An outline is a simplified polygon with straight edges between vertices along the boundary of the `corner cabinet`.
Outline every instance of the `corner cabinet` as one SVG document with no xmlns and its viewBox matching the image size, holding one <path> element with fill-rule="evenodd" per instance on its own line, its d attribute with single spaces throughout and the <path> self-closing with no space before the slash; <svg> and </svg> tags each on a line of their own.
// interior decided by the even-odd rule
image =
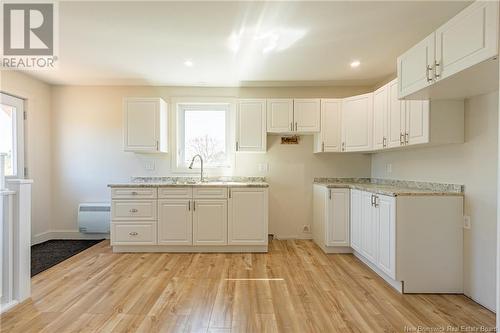
<svg viewBox="0 0 500 333">
<path fill-rule="evenodd" d="M 441 99 L 464 98 L 492 91 L 498 89 L 498 71 L 499 5 L 498 1 L 476 1 L 443 25 L 425 39 L 417 44 L 399 57 L 397 61 L 399 84 L 399 97 L 409 99 Z"/>
<path fill-rule="evenodd" d="M 266 245 L 268 241 L 268 190 L 265 188 L 229 188 L 228 211 L 228 244 L 233 245 Z"/>
<path fill-rule="evenodd" d="M 295 133 L 299 134 L 316 133 L 320 131 L 321 122 L 320 99 L 267 99 L 267 132 L 272 133 Z"/>
<path fill-rule="evenodd" d="M 124 151 L 142 153 L 164 153 L 168 152 L 168 120 L 167 105 L 163 99 L 159 98 L 125 98 L 123 104 L 123 139 Z"/>
<path fill-rule="evenodd" d="M 343 189 L 327 188 L 326 186 L 315 184 L 313 187 L 313 226 L 312 224 L 313 239 L 317 245 L 321 247 L 326 253 L 336 253 L 349 252 L 350 240 L 350 229 L 349 224 L 350 216 L 350 198 L 349 189 Z"/>
<path fill-rule="evenodd" d="M 367 151 L 372 149 L 373 129 L 373 93 L 370 93 L 342 99 L 342 136 L 341 151 L 348 152 Z"/>
<path fill-rule="evenodd" d="M 266 152 L 267 147 L 266 108 L 266 99 L 245 99 L 243 100 L 239 100 L 237 105 L 236 136 L 236 152 Z"/>
</svg>

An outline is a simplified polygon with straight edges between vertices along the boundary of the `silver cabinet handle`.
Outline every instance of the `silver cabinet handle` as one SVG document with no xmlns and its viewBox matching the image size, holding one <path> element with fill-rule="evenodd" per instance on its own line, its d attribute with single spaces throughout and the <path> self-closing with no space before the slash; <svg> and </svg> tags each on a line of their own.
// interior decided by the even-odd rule
<svg viewBox="0 0 500 333">
<path fill-rule="evenodd" d="M 297 122 L 295 122 L 295 130 L 296 132 L 298 127 Z"/>
<path fill-rule="evenodd" d="M 324 142 L 322 142 L 322 146 L 321 151 L 324 152 Z"/>
<path fill-rule="evenodd" d="M 240 150 L 239 149 L 239 144 L 237 140 L 236 145 L 236 151 Z"/>
<path fill-rule="evenodd" d="M 434 77 L 437 79 L 439 79 L 441 75 L 440 74 L 441 71 L 440 64 L 438 61 L 435 61 L 434 70 Z M 438 67 L 440 72 L 438 74 Z"/>
<path fill-rule="evenodd" d="M 404 135 L 401 131 L 400 136 L 400 145 L 404 145 Z"/>
<path fill-rule="evenodd" d="M 342 142 L 341 147 L 342 147 L 341 150 L 344 151 L 345 151 L 345 142 Z"/>
<path fill-rule="evenodd" d="M 405 134 L 405 144 L 409 144 L 409 134 L 407 131 Z"/>
<path fill-rule="evenodd" d="M 134 191 L 133 192 L 132 190 L 131 195 L 138 195 L 138 192 Z"/>
<path fill-rule="evenodd" d="M 383 146 L 384 148 L 387 147 L 387 138 L 385 137 L 383 137 Z"/>
<path fill-rule="evenodd" d="M 331 189 L 328 189 L 329 193 L 329 198 L 331 201 Z"/>
<path fill-rule="evenodd" d="M 156 150 L 159 151 L 159 142 L 157 139 L 156 144 Z"/>
<path fill-rule="evenodd" d="M 291 131 L 293 131 L 293 121 L 292 123 L 291 121 L 290 126 Z"/>
<path fill-rule="evenodd" d="M 433 67 L 429 65 L 427 65 L 426 72 L 426 76 L 427 82 L 432 82 L 433 80 L 431 76 L 432 75 Z"/>
<path fill-rule="evenodd" d="M 134 209 L 130 209 L 129 211 L 130 213 L 134 213 L 138 212 L 138 209 L 132 208 Z"/>
<path fill-rule="evenodd" d="M 132 236 L 136 236 L 139 234 L 136 232 L 129 232 L 129 235 Z"/>
<path fill-rule="evenodd" d="M 374 204 L 374 196 L 372 193 L 371 198 L 371 206 L 375 205 Z"/>
<path fill-rule="evenodd" d="M 188 211 L 192 210 L 191 209 L 191 201 L 188 201 Z"/>
<path fill-rule="evenodd" d="M 231 189 L 228 189 L 228 194 L 229 198 L 233 198 L 232 197 Z"/>
<path fill-rule="evenodd" d="M 196 203 L 197 202 L 193 201 L 193 211 L 196 211 Z"/>
</svg>

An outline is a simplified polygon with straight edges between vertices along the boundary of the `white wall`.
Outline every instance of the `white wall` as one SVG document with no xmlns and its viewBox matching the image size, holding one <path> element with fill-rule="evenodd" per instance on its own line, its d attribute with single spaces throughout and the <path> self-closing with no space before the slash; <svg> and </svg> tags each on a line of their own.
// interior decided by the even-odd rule
<svg viewBox="0 0 500 333">
<path fill-rule="evenodd" d="M 53 217 L 52 229 L 59 231 L 73 231 L 77 230 L 76 215 L 77 206 L 79 202 L 109 201 L 108 183 L 128 181 L 131 176 L 154 175 L 170 175 L 170 155 L 140 155 L 122 152 L 122 99 L 127 96 L 159 96 L 168 101 L 172 96 L 265 97 L 341 97 L 367 92 L 370 88 L 310 88 L 199 88 L 153 87 L 54 87 L 52 96 L 53 110 L 52 126 L 53 132 Z M 270 184 L 270 231 L 280 237 L 299 237 L 309 238 L 310 234 L 302 233 L 303 224 L 310 224 L 312 213 L 312 181 L 314 177 L 324 176 L 337 177 L 366 177 L 370 175 L 371 156 L 360 154 L 338 155 L 334 154 L 314 155 L 312 136 L 303 136 L 299 145 L 280 145 L 279 136 L 268 136 L 268 152 L 264 154 L 237 154 L 234 175 L 266 176 Z M 153 171 L 145 171 L 144 160 L 154 160 L 157 168 Z M 270 171 L 266 174 L 258 171 L 258 163 L 269 163 Z"/>
<path fill-rule="evenodd" d="M 498 106 L 498 93 L 491 93 L 466 100 L 465 107 L 465 144 L 448 145 L 430 148 L 423 148 L 374 154 L 372 158 L 372 177 L 427 181 L 458 183 L 465 185 L 465 214 L 471 216 L 472 228 L 464 231 L 464 272 L 465 294 L 491 309 L 495 309 L 496 271 L 496 256 L 497 166 Z M 386 173 L 386 164 L 392 164 L 392 173 Z"/>
<path fill-rule="evenodd" d="M 25 106 L 28 112 L 28 118 L 25 125 L 25 166 L 28 167 L 28 177 L 34 180 L 32 191 L 32 236 L 46 232 L 50 229 L 51 213 L 51 146 L 51 86 L 27 75 L 17 72 L 4 70 L 0 72 L 0 91 L 26 99 Z"/>
</svg>

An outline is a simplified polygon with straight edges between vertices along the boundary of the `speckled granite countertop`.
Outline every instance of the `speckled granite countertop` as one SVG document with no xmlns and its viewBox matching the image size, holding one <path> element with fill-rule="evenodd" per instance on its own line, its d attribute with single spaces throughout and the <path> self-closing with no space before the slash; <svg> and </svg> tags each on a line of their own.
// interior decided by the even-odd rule
<svg viewBox="0 0 500 333">
<path fill-rule="evenodd" d="M 269 187 L 269 184 L 265 182 L 265 178 L 261 177 L 228 177 L 208 178 L 203 182 L 199 182 L 199 179 L 194 177 L 132 177 L 130 182 L 108 184 L 109 187 L 242 187 L 265 188 Z"/>
<path fill-rule="evenodd" d="M 464 185 L 424 182 L 408 181 L 372 178 L 314 178 L 314 184 L 322 185 L 331 188 L 345 188 L 356 189 L 383 195 L 396 196 L 423 196 L 427 195 L 442 196 L 464 196 Z"/>
</svg>

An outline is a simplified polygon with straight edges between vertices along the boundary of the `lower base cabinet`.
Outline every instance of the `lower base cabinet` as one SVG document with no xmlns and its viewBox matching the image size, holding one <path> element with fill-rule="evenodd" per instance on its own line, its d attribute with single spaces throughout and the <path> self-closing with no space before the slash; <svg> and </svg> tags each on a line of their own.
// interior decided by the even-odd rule
<svg viewBox="0 0 500 333">
<path fill-rule="evenodd" d="M 359 258 L 400 292 L 409 293 L 463 293 L 463 232 L 462 228 L 463 196 L 388 196 L 352 189 L 351 194 L 351 246 L 355 254 Z"/>
<path fill-rule="evenodd" d="M 135 251 L 156 252 L 170 251 L 193 252 L 205 251 L 254 252 L 266 252 L 268 243 L 268 189 L 263 187 L 204 187 L 175 187 L 145 188 L 112 188 L 112 214 L 111 245 L 119 252 Z"/>
<path fill-rule="evenodd" d="M 223 245 L 227 244 L 227 200 L 223 199 L 219 199 L 215 200 L 193 200 L 193 221 L 192 225 L 193 229 L 193 245 Z"/>
<path fill-rule="evenodd" d="M 233 245 L 266 245 L 268 241 L 268 196 L 267 189 L 261 188 L 233 188 L 229 190 L 228 209 L 229 218 L 228 221 L 228 244 Z"/>
</svg>

